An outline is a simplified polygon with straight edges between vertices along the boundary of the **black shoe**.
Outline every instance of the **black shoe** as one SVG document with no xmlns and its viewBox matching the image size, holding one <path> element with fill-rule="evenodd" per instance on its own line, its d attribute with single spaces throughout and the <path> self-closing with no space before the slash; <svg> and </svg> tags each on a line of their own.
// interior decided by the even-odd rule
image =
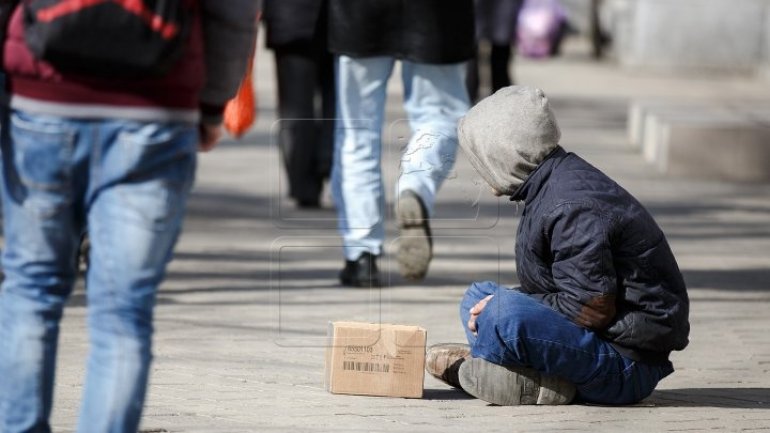
<svg viewBox="0 0 770 433">
<path fill-rule="evenodd" d="M 410 280 L 420 280 L 425 277 L 432 257 L 432 238 L 429 224 L 428 213 L 423 201 L 414 191 L 406 190 L 399 195 L 396 207 L 396 213 L 400 234 L 397 255 L 397 259 L 401 275 Z"/>
<path fill-rule="evenodd" d="M 312 210 L 321 209 L 321 204 L 320 199 L 296 199 L 296 207 L 299 209 L 308 210 Z"/>
<path fill-rule="evenodd" d="M 460 385 L 464 391 L 475 397 L 493 404 L 502 406 L 521 405 L 559 405 L 568 404 L 573 400 L 576 390 L 575 386 L 563 379 L 551 376 L 543 375 L 536 371 L 529 368 L 497 365 L 480 358 L 471 358 L 465 360 L 459 367 L 458 375 Z"/>
<path fill-rule="evenodd" d="M 340 273 L 339 276 L 342 285 L 354 287 L 380 287 L 379 273 L 375 256 L 368 252 L 364 252 L 354 261 L 346 260 L 345 266 Z"/>
</svg>

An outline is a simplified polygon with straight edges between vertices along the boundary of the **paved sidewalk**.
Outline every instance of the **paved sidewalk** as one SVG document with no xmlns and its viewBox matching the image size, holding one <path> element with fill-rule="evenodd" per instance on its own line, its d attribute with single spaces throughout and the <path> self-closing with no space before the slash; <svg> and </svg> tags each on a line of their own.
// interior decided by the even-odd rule
<svg viewBox="0 0 770 433">
<path fill-rule="evenodd" d="M 516 205 L 493 198 L 462 156 L 440 196 L 434 229 L 436 255 L 427 280 L 418 286 L 400 279 L 390 243 L 381 267 L 391 287 L 371 291 L 339 288 L 335 276 L 343 263 L 330 200 L 321 212 L 298 212 L 282 199 L 285 186 L 270 128 L 275 118 L 271 58 L 268 52 L 258 54 L 259 125 L 241 142 L 225 142 L 215 152 L 203 156 L 185 230 L 159 299 L 156 317 L 155 359 L 142 429 L 147 432 L 399 432 L 584 431 L 589 432 L 770 431 L 770 188 L 766 185 L 745 185 L 660 178 L 627 143 L 624 126 L 629 98 L 655 96 L 713 101 L 747 98 L 770 102 L 770 84 L 744 79 L 643 76 L 588 62 L 586 55 L 569 51 L 566 57 L 550 63 L 523 62 L 515 67 L 518 82 L 541 86 L 551 98 L 563 131 L 563 144 L 606 171 L 647 205 L 667 234 L 690 289 L 692 334 L 689 349 L 672 355 L 677 372 L 662 382 L 652 397 L 633 407 L 568 406 L 564 407 L 492 407 L 426 377 L 424 399 L 416 400 L 327 395 L 323 388 L 323 343 L 328 320 L 359 320 L 417 324 L 428 329 L 428 343 L 464 340 L 458 317 L 458 301 L 470 281 L 490 279 L 515 286 L 513 247 L 518 212 Z M 73 432 L 77 415 L 87 348 L 84 294 L 81 287 L 73 296 L 62 327 L 54 420 L 56 432 Z M 398 173 L 399 147 L 407 135 L 396 82 L 392 87 L 383 164 L 390 186 Z M 396 238 L 392 215 L 388 215 L 388 242 Z"/>
</svg>

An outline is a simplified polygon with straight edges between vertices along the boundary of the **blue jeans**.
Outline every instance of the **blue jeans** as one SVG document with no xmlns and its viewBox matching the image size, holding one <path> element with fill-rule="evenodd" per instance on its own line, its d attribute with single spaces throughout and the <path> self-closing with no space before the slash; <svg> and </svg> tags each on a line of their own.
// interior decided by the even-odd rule
<svg viewBox="0 0 770 433">
<path fill-rule="evenodd" d="M 2 259 L 5 277 L 0 293 L 0 432 L 49 432 L 59 325 L 65 303 L 76 279 L 78 241 L 87 226 L 91 242 L 90 263 L 86 278 L 90 347 L 78 433 L 137 432 L 146 391 L 151 355 L 152 319 L 156 293 L 181 228 L 185 205 L 194 177 L 198 136 L 195 125 L 108 120 L 77 120 L 18 112 L 13 112 L 2 130 L 2 183 L 5 243 Z"/>
<path fill-rule="evenodd" d="M 338 55 L 336 63 L 337 105 L 335 136 L 335 148 L 332 173 L 332 190 L 338 213 L 339 229 L 344 241 L 344 254 L 347 260 L 355 260 L 364 250 L 379 256 L 384 240 L 384 219 L 385 197 L 380 164 L 381 154 L 381 138 L 386 97 L 386 85 L 396 60 L 391 57 L 352 58 Z M 457 121 L 469 110 L 469 101 L 465 85 L 466 63 L 443 65 L 424 64 L 402 61 L 402 78 L 404 90 L 404 105 L 412 134 L 400 162 L 401 173 L 396 188 L 396 197 L 404 190 L 412 190 L 421 197 L 429 213 L 432 211 L 437 191 L 454 165 L 458 143 L 457 134 Z"/>
<path fill-rule="evenodd" d="M 635 403 L 650 395 L 659 381 L 674 371 L 670 361 L 657 365 L 650 365 L 623 357 L 607 342 L 591 331 L 577 325 L 561 314 L 531 297 L 518 291 L 499 286 L 492 282 L 472 283 L 461 302 L 460 315 L 471 349 L 472 355 L 500 365 L 528 366 L 544 374 L 561 377 L 575 384 L 577 389 L 576 402 L 617 405 Z M 467 327 L 471 307 L 488 295 L 494 295 L 477 319 L 477 335 L 472 334 Z"/>
</svg>

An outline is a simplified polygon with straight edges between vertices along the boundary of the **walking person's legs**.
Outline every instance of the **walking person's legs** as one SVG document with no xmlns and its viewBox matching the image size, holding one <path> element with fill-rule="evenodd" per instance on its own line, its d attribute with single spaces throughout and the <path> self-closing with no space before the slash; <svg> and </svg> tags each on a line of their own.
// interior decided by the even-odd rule
<svg viewBox="0 0 770 433">
<path fill-rule="evenodd" d="M 494 93 L 498 90 L 504 87 L 510 86 L 512 83 L 510 72 L 510 61 L 512 57 L 512 48 L 510 44 L 492 44 L 490 56 L 491 84 L 491 93 Z"/>
<path fill-rule="evenodd" d="M 76 125 L 58 118 L 15 112 L 2 129 L 3 170 L 2 174 L 4 246 L 3 251 L 3 269 L 5 276 L 0 294 L 0 431 L 7 433 L 30 432 L 50 432 L 49 419 L 52 407 L 55 365 L 60 321 L 65 303 L 72 289 L 76 274 L 76 251 L 83 223 L 76 213 L 78 184 L 85 177 L 80 168 L 77 142 L 80 131 Z"/>
<path fill-rule="evenodd" d="M 311 43 L 299 44 L 277 48 L 275 52 L 279 105 L 278 141 L 288 180 L 288 193 L 291 198 L 295 199 L 299 207 L 318 207 L 323 184 L 323 180 L 318 171 L 318 158 L 320 141 L 316 126 L 315 99 L 319 66 Z"/>
<path fill-rule="evenodd" d="M 353 58 L 346 56 L 338 56 L 336 65 L 337 103 L 335 146 L 332 175 L 332 190 L 338 214 L 339 230 L 343 238 L 343 250 L 347 265 L 341 276 L 342 284 L 357 286 L 379 285 L 376 269 L 372 268 L 374 259 L 381 254 L 384 240 L 384 191 L 381 172 L 381 136 L 387 81 L 393 67 L 394 59 L 390 57 Z M 371 272 L 358 273 L 359 268 L 367 268 Z M 364 256 L 367 263 L 356 264 Z"/>
<path fill-rule="evenodd" d="M 316 118 L 318 119 L 317 138 L 318 147 L 316 152 L 317 166 L 317 171 L 322 179 L 329 179 L 331 174 L 334 148 L 336 105 L 335 64 L 336 56 L 328 50 L 328 21 L 325 14 L 321 14 L 317 23 L 313 49 L 316 63 Z"/>
<path fill-rule="evenodd" d="M 316 53 L 317 73 L 316 94 L 320 99 L 320 104 L 317 104 L 316 110 L 318 122 L 316 158 L 317 162 L 316 171 L 321 179 L 329 179 L 331 174 L 334 148 L 336 105 L 336 98 L 334 70 L 334 55 L 324 49 Z"/>
<path fill-rule="evenodd" d="M 91 181 L 87 198 L 89 231 L 91 238 L 91 256 L 88 274 L 88 320 L 91 344 L 86 375 L 82 408 L 78 429 L 80 433 L 125 433 L 137 431 L 145 398 L 151 355 L 152 324 L 156 293 L 180 231 L 187 199 L 194 176 L 198 136 L 194 125 L 111 121 L 103 121 L 98 131 L 100 140 L 94 146 L 91 162 Z"/>
<path fill-rule="evenodd" d="M 423 64 L 404 61 L 402 67 L 404 90 L 404 104 L 412 131 L 412 135 L 402 156 L 400 164 L 401 172 L 396 189 L 397 200 L 396 213 L 401 233 L 397 258 L 402 275 L 411 279 L 420 279 L 424 277 L 432 256 L 432 243 L 428 220 L 432 215 L 437 192 L 454 165 L 457 149 L 457 122 L 467 111 L 470 105 L 465 82 L 467 65 L 463 63 L 444 65 Z"/>
</svg>

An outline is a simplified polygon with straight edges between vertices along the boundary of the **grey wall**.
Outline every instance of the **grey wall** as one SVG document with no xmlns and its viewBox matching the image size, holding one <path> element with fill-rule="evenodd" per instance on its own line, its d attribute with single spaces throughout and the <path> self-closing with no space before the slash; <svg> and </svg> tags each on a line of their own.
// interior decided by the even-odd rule
<svg viewBox="0 0 770 433">
<path fill-rule="evenodd" d="M 770 32 L 767 27 L 770 22 L 770 0 L 605 0 L 602 17 L 614 40 L 612 50 L 621 65 L 632 68 L 681 72 L 703 72 L 733 74 L 750 74 L 763 72 L 770 63 Z"/>
</svg>

